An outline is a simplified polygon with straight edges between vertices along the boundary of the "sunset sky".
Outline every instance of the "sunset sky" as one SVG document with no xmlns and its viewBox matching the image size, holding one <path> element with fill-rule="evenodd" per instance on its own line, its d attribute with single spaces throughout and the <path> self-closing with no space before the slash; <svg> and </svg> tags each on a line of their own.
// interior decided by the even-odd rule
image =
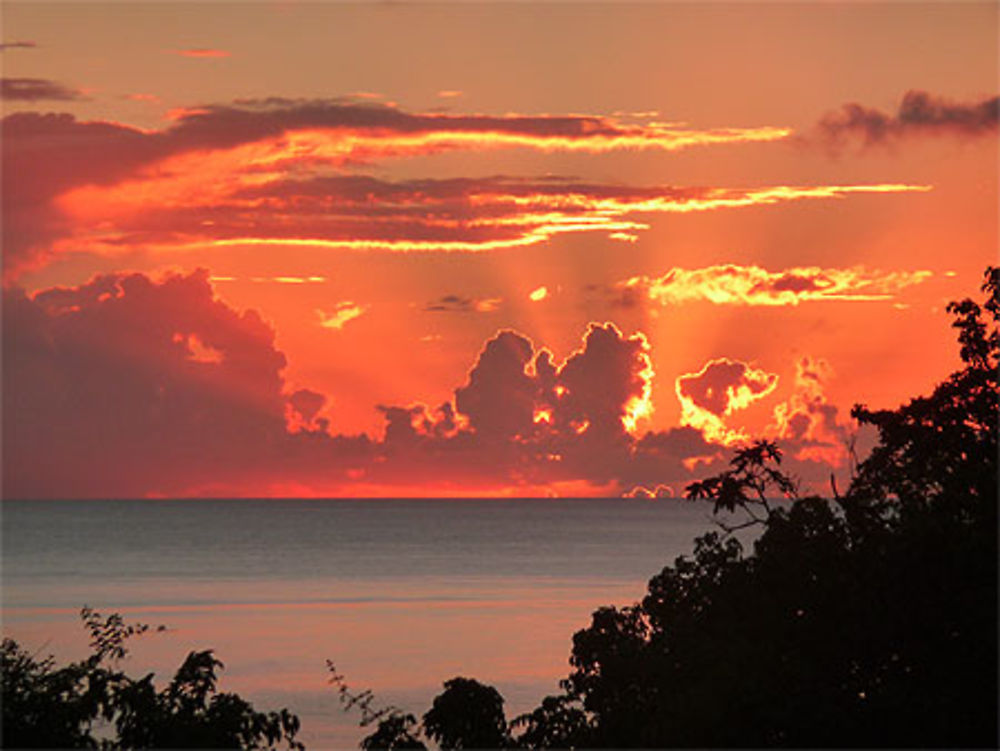
<svg viewBox="0 0 1000 751">
<path fill-rule="evenodd" d="M 929 389 L 959 365 L 945 304 L 974 293 L 998 249 L 998 13 L 996 3 L 645 3 L 305 3 L 284 0 L 252 3 L 5 3 L 3 13 L 3 497 L 422 495 L 680 495 L 687 483 L 723 469 L 733 446 L 757 436 L 777 439 L 804 488 L 827 491 L 830 471 L 848 477 L 853 403 L 890 408 Z"/>
</svg>

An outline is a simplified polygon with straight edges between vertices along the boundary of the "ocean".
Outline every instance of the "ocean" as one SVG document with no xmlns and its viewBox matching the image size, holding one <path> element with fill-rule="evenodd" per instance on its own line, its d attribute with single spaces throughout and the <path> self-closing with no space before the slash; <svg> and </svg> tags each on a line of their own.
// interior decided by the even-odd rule
<svg viewBox="0 0 1000 751">
<path fill-rule="evenodd" d="M 159 686 L 169 679 L 188 651 L 212 648 L 225 666 L 219 688 L 240 693 L 260 710 L 287 707 L 300 716 L 306 748 L 355 748 L 363 734 L 356 714 L 342 712 L 324 662 L 331 659 L 352 690 L 373 689 L 379 705 L 391 704 L 420 716 L 448 678 L 462 675 L 496 686 L 505 698 L 508 719 L 531 709 L 568 674 L 571 639 L 599 605 L 628 605 L 643 597 L 648 579 L 678 556 L 692 553 L 694 537 L 714 528 L 707 504 L 670 500 L 225 500 L 3 501 L 2 506 L 2 631 L 38 655 L 53 654 L 62 661 L 87 655 L 87 637 L 78 615 L 83 605 L 167 629 L 136 637 L 123 668 L 135 677 L 154 671 Z"/>
</svg>

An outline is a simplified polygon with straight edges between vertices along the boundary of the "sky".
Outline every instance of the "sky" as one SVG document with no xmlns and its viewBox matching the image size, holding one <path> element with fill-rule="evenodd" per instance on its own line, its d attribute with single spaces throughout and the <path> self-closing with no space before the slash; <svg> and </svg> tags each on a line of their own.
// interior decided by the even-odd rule
<svg viewBox="0 0 1000 751">
<path fill-rule="evenodd" d="M 960 365 L 945 304 L 974 294 L 998 247 L 998 23 L 995 3 L 333 3 L 278 2 L 168 3 L 7 2 L 3 9 L 3 497 L 316 496 L 680 496 L 688 483 L 724 469 L 733 449 L 756 438 L 777 440 L 804 490 L 828 492 L 831 472 L 843 483 L 873 439 L 849 417 L 854 403 L 890 409 L 931 388 Z"/>
</svg>

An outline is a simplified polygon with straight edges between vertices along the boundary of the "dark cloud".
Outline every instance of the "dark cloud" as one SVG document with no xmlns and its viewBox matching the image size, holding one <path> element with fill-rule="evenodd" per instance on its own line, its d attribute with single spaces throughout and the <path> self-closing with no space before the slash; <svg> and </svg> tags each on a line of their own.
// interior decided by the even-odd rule
<svg viewBox="0 0 1000 751">
<path fill-rule="evenodd" d="M 771 391 L 777 383 L 777 376 L 753 369 L 744 362 L 720 358 L 709 362 L 700 372 L 680 376 L 677 380 L 677 391 L 679 395 L 688 399 L 699 408 L 720 416 L 726 415 Z"/>
<path fill-rule="evenodd" d="M 299 458 L 310 450 L 293 450 L 296 445 L 285 428 L 284 356 L 274 348 L 273 331 L 252 311 L 239 313 L 214 298 L 205 271 L 156 282 L 141 274 L 102 276 L 79 288 L 57 288 L 29 297 L 15 287 L 3 295 L 3 497 L 143 496 L 150 493 L 191 492 L 215 483 L 252 493 L 253 482 L 270 480 L 290 453 Z M 299 392 L 291 397 L 303 417 L 315 418 L 315 400 Z M 326 450 L 322 459 L 331 465 L 351 454 L 342 440 L 340 454 Z"/>
<path fill-rule="evenodd" d="M 317 429 L 325 432 L 329 422 L 319 416 L 320 412 L 326 404 L 327 400 L 323 394 L 309 389 L 299 389 L 292 393 L 287 399 L 289 410 L 294 419 L 293 424 L 304 429 Z"/>
<path fill-rule="evenodd" d="M 503 300 L 500 298 L 472 298 L 449 294 L 427 304 L 422 310 L 429 312 L 478 313 L 493 312 Z"/>
<path fill-rule="evenodd" d="M 529 437 L 534 428 L 534 415 L 538 392 L 538 386 L 534 377 L 525 371 L 533 356 L 533 346 L 528 339 L 512 331 L 503 331 L 489 341 L 469 375 L 469 383 L 455 391 L 455 402 L 457 410 L 468 417 L 471 428 L 479 435 L 491 440 L 495 439 L 508 440 L 518 437 Z"/>
<path fill-rule="evenodd" d="M 64 101 L 81 100 L 85 98 L 79 91 L 50 80 L 34 78 L 9 78 L 5 77 L 0 80 L 0 99 L 11 101 L 23 101 L 27 102 L 46 101 Z"/>
<path fill-rule="evenodd" d="M 832 147 L 841 147 L 851 142 L 859 142 L 864 146 L 888 143 L 906 138 L 920 136 L 948 136 L 968 138 L 996 135 L 1000 121 L 1000 98 L 996 96 L 973 102 L 956 102 L 921 90 L 910 90 L 904 95 L 896 112 L 888 113 L 856 103 L 849 103 L 823 117 L 816 129 L 815 139 Z"/>
<path fill-rule="evenodd" d="M 797 293 L 817 291 L 829 287 L 832 283 L 820 275 L 811 277 L 790 272 L 786 272 L 776 278 L 755 284 L 750 290 L 751 294 L 765 292 L 781 292 L 786 291 Z"/>
</svg>

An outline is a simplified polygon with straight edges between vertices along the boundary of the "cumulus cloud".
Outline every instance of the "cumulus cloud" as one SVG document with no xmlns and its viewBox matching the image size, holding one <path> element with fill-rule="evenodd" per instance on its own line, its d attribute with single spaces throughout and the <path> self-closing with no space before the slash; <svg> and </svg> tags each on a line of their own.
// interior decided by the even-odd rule
<svg viewBox="0 0 1000 751">
<path fill-rule="evenodd" d="M 796 364 L 795 391 L 787 401 L 776 406 L 774 410 L 775 423 L 772 429 L 777 437 L 791 449 L 797 460 L 818 462 L 835 467 L 842 467 L 849 458 L 848 451 L 851 441 L 851 428 L 839 420 L 838 408 L 826 400 L 825 386 L 834 373 L 828 362 L 819 358 L 802 357 Z"/>
<path fill-rule="evenodd" d="M 815 301 L 861 302 L 893 300 L 902 290 L 925 281 L 933 275 L 930 271 L 892 271 L 870 270 L 860 266 L 848 268 L 795 267 L 779 271 L 769 271 L 760 267 L 726 264 L 694 269 L 672 268 L 660 277 L 638 276 L 618 284 L 615 289 L 618 301 L 628 307 L 635 305 L 639 299 L 645 298 L 664 305 L 672 305 L 702 301 L 722 305 L 783 306 Z"/>
<path fill-rule="evenodd" d="M 240 314 L 214 299 L 205 273 L 198 273 L 157 283 L 141 275 L 106 275 L 78 288 L 57 288 L 28 297 L 18 289 L 5 291 L 3 302 L 3 411 L 4 455 L 3 480 L 5 497 L 80 495 L 138 495 L 170 485 L 171 474 L 205 478 L 217 468 L 253 463 L 271 437 L 284 432 L 281 371 L 285 358 L 273 347 L 273 334 L 255 313 Z M 199 356 L 197 346 L 219 354 L 212 359 Z"/>
<path fill-rule="evenodd" d="M 849 103 L 823 117 L 818 124 L 812 139 L 835 149 L 855 142 L 865 146 L 890 143 L 913 137 L 931 137 L 980 138 L 997 134 L 1000 123 L 1000 97 L 994 96 L 970 102 L 958 102 L 920 90 L 909 90 L 903 97 L 895 113 L 888 113 L 856 103 Z"/>
<path fill-rule="evenodd" d="M 104 274 L 79 287 L 53 288 L 28 296 L 19 288 L 6 289 L 3 298 L 3 497 L 139 497 L 151 494 L 266 495 L 275 484 L 344 482 L 375 455 L 367 437 L 330 436 L 321 413 L 327 397 L 305 388 L 286 394 L 284 378 L 285 356 L 274 347 L 274 331 L 253 311 L 237 311 L 214 297 L 206 271 L 155 279 L 139 274 Z"/>
<path fill-rule="evenodd" d="M 747 436 L 743 433 L 727 426 L 725 418 L 770 394 L 778 385 L 778 376 L 753 367 L 746 363 L 724 357 L 708 361 L 698 372 L 679 376 L 675 382 L 675 391 L 681 406 L 681 424 L 697 428 L 710 440 L 729 445 L 745 440 Z"/>
<path fill-rule="evenodd" d="M 81 92 L 77 90 L 47 79 L 31 78 L 13 78 L 3 77 L 0 81 L 0 100 L 33 102 L 40 101 L 69 101 L 86 99 Z"/>
<path fill-rule="evenodd" d="M 330 421 L 329 396 L 308 388 L 289 389 L 282 376 L 286 358 L 275 347 L 273 330 L 253 311 L 237 311 L 215 298 L 207 271 L 154 279 L 141 274 L 108 274 L 77 287 L 53 288 L 29 296 L 14 286 L 3 297 L 3 491 L 5 497 L 138 496 L 149 494 L 265 495 L 288 487 L 332 494 L 401 492 L 616 493 L 640 487 L 660 496 L 724 465 L 730 433 L 711 426 L 773 391 L 777 376 L 734 360 L 718 359 L 676 382 L 678 397 L 692 408 L 686 425 L 666 431 L 642 431 L 649 413 L 654 375 L 646 339 L 641 333 L 625 334 L 612 323 L 590 323 L 577 348 L 561 359 L 516 331 L 502 330 L 487 341 L 450 399 L 433 408 L 417 403 L 381 406 L 386 432 L 375 437 L 337 435 Z M 821 388 L 830 370 L 821 360 L 801 360 L 793 396 L 775 409 L 772 430 L 801 464 L 816 470 L 837 463 L 831 451 L 844 430 Z"/>
</svg>

